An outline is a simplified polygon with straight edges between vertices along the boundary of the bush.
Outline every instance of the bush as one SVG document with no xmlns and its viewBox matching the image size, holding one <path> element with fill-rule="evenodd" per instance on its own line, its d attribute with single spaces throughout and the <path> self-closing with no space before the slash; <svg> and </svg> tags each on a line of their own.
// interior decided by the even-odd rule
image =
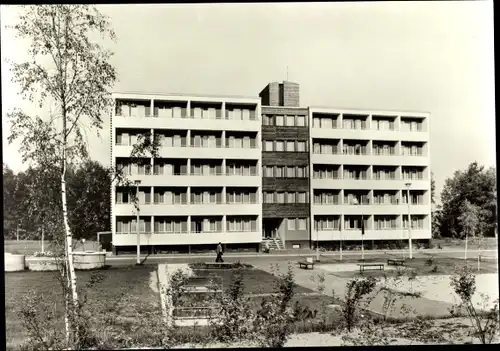
<svg viewBox="0 0 500 351">
<path fill-rule="evenodd" d="M 38 251 L 33 254 L 34 257 L 55 257 L 57 256 L 56 253 L 55 253 L 51 251 L 46 251 L 42 252 Z"/>
<path fill-rule="evenodd" d="M 352 279 L 347 283 L 346 287 L 346 291 L 344 300 L 342 301 L 341 310 L 345 325 L 349 332 L 350 332 L 355 325 L 359 317 L 359 309 L 361 302 L 362 298 L 368 295 L 373 291 L 376 286 L 377 280 L 373 277 L 368 277 L 364 278 L 356 278 Z"/>
<path fill-rule="evenodd" d="M 472 301 L 472 297 L 476 291 L 476 278 L 469 265 L 462 268 L 456 268 L 456 274 L 450 278 L 450 284 L 462 301 L 458 304 L 454 305 L 450 312 L 452 316 L 457 316 L 461 315 L 461 311 L 465 310 L 471 322 L 474 329 L 473 335 L 479 339 L 482 344 L 489 344 L 496 342 L 495 338 L 498 338 L 499 314 L 499 309 L 498 298 L 495 302 L 493 307 L 488 311 L 483 311 L 476 308 Z M 489 297 L 484 294 L 480 294 L 484 304 L 489 301 Z"/>
</svg>

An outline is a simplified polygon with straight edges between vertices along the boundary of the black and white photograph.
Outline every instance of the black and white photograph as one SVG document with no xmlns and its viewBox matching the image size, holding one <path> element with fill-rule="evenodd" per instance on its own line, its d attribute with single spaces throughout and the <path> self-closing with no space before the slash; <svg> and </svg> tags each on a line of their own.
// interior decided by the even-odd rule
<svg viewBox="0 0 500 351">
<path fill-rule="evenodd" d="M 317 347 L 488 344 L 500 344 L 493 1 L 202 2 L 0 5 L 5 319 L 6 351 Z"/>
</svg>

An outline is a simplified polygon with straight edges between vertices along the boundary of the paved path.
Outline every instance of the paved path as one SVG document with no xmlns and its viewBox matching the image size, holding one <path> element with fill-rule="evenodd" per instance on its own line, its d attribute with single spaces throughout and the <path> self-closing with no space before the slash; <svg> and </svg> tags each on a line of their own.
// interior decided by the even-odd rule
<svg viewBox="0 0 500 351">
<path fill-rule="evenodd" d="M 312 270 L 308 270 L 299 268 L 295 261 L 283 261 L 277 263 L 280 272 L 285 273 L 288 267 L 288 262 L 291 262 L 295 278 L 296 283 L 302 286 L 310 289 L 314 291 L 318 291 L 318 284 L 310 278 L 315 277 L 317 282 L 317 274 L 324 274 L 325 279 L 324 283 L 325 287 L 324 293 L 329 296 L 333 296 L 332 289 L 336 297 L 343 298 L 345 294 L 345 286 L 350 279 L 339 277 L 328 271 L 324 270 L 317 266 Z M 417 314 L 427 315 L 431 315 L 435 317 L 440 317 L 449 316 L 449 309 L 453 304 L 421 298 L 406 298 L 397 301 L 394 311 L 392 314 L 393 317 L 402 317 L 405 315 L 401 312 L 401 308 L 404 303 L 409 304 L 415 309 Z M 383 304 L 383 296 L 379 294 L 370 304 L 370 310 L 377 313 L 381 313 Z M 270 264 L 263 262 L 257 262 L 252 264 L 257 268 L 273 274 L 273 269 Z"/>
<path fill-rule="evenodd" d="M 280 251 L 268 254 L 264 253 L 228 253 L 224 254 L 223 258 L 231 258 L 274 257 L 315 257 L 316 253 L 308 250 L 292 252 L 288 251 Z M 168 259 L 205 259 L 209 260 L 217 258 L 215 253 L 204 253 L 200 254 L 162 254 L 146 256 L 141 254 L 141 259 L 147 258 L 148 261 L 154 260 L 156 262 Z M 464 254 L 464 250 L 450 249 L 444 250 L 432 249 L 426 250 L 414 250 L 414 257 L 424 256 L 429 254 L 459 256 Z M 397 250 L 366 250 L 364 256 L 383 255 L 407 255 L 407 251 Z M 106 261 L 135 261 L 136 255 L 124 255 L 112 256 L 106 257 Z M 343 256 L 348 257 L 357 256 L 361 256 L 361 251 L 349 251 L 343 252 Z M 339 252 L 324 252 L 319 255 L 325 257 L 339 257 Z M 497 257 L 497 250 L 482 250 L 481 252 L 488 255 Z M 468 250 L 469 257 L 476 257 L 478 250 Z"/>
</svg>

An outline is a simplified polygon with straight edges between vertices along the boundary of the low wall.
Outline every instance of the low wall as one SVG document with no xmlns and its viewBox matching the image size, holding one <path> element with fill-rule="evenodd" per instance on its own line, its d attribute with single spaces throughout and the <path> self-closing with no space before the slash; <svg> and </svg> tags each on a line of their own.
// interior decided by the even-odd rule
<svg viewBox="0 0 500 351">
<path fill-rule="evenodd" d="M 4 256 L 5 270 L 5 272 L 14 272 L 23 271 L 25 268 L 25 256 L 23 255 L 19 255 L 8 253 L 6 252 Z"/>
<path fill-rule="evenodd" d="M 30 271 L 57 271 L 58 269 L 56 262 L 56 259 L 52 257 L 28 257 L 26 261 L 27 266 Z"/>
<path fill-rule="evenodd" d="M 75 269 L 87 270 L 85 269 L 96 269 L 104 267 L 105 263 L 106 252 L 74 252 L 73 254 L 74 260 L 73 259 Z"/>
<path fill-rule="evenodd" d="M 106 252 L 74 252 L 73 255 L 74 268 L 77 270 L 86 270 L 104 268 L 105 262 Z M 52 257 L 29 257 L 27 260 L 27 265 L 30 271 L 55 271 L 58 269 L 56 263 L 56 259 Z"/>
</svg>

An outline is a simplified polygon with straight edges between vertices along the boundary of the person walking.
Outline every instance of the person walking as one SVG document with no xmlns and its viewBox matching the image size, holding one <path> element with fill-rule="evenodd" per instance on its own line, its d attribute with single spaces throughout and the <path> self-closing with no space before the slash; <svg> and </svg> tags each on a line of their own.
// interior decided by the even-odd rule
<svg viewBox="0 0 500 351">
<path fill-rule="evenodd" d="M 217 255 L 216 262 L 224 262 L 222 258 L 223 252 L 221 242 L 219 242 L 219 245 L 218 243 L 216 251 Z"/>
</svg>

